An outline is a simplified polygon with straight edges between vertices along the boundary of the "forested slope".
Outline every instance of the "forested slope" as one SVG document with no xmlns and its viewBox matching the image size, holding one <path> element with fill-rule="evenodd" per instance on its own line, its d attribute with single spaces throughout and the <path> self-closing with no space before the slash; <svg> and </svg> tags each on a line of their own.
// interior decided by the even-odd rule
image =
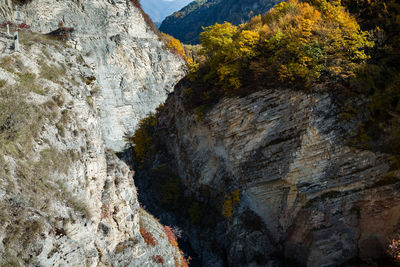
<svg viewBox="0 0 400 267">
<path fill-rule="evenodd" d="M 281 0 L 244 0 L 240 1 L 232 0 L 198 0 L 191 3 L 181 10 L 167 17 L 160 26 L 160 30 L 177 38 L 182 42 L 186 44 L 199 44 L 199 35 L 202 31 L 202 27 L 209 26 L 218 23 L 222 23 L 226 21 L 230 22 L 236 25 L 248 21 L 252 16 L 266 12 Z"/>
</svg>

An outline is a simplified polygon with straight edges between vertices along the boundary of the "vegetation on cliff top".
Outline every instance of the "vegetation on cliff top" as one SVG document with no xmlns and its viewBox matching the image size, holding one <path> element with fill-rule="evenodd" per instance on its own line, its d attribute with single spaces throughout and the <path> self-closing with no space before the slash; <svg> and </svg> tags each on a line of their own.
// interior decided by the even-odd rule
<svg viewBox="0 0 400 267">
<path fill-rule="evenodd" d="M 164 42 L 169 50 L 174 54 L 179 56 L 183 59 L 184 59 L 186 63 L 190 66 L 194 63 L 193 62 L 192 58 L 187 56 L 187 49 L 185 49 L 179 40 L 167 34 L 160 32 L 159 35 L 161 40 L 164 41 Z"/>
<path fill-rule="evenodd" d="M 364 119 L 350 135 L 350 144 L 367 149 L 372 148 L 391 153 L 398 154 L 400 150 L 400 76 L 399 63 L 400 23 L 398 19 L 400 15 L 400 4 L 394 0 L 386 1 L 379 0 L 375 1 L 359 0 L 356 5 L 354 1 L 320 0 L 312 0 L 301 2 L 291 0 L 279 4 L 265 14 L 253 17 L 248 23 L 237 26 L 227 23 L 206 27 L 201 36 L 201 54 L 205 59 L 198 70 L 188 75 L 192 85 L 184 91 L 186 106 L 192 108 L 200 121 L 209 106 L 217 102 L 224 96 L 245 95 L 255 91 L 260 88 L 286 86 L 316 91 L 327 90 L 331 91 L 340 98 L 349 100 L 347 104 L 343 104 L 345 118 L 359 117 L 363 114 Z M 367 104 L 353 105 L 357 102 Z M 360 102 L 353 98 L 361 98 Z"/>
<path fill-rule="evenodd" d="M 330 88 L 343 86 L 350 78 L 355 76 L 356 71 L 367 59 L 366 49 L 373 46 L 373 42 L 368 39 L 368 34 L 361 30 L 355 19 L 339 3 L 331 3 L 325 0 L 319 0 L 312 3 L 303 3 L 296 0 L 291 0 L 279 4 L 266 13 L 252 18 L 249 23 L 237 26 L 227 23 L 207 27 L 201 35 L 201 54 L 205 56 L 206 60 L 197 72 L 190 75 L 194 85 L 192 92 L 186 92 L 187 100 L 196 106 L 217 102 L 221 96 L 236 94 L 250 93 L 249 86 L 257 89 L 258 84 L 275 86 L 283 84 L 295 87 L 310 88 Z"/>
<path fill-rule="evenodd" d="M 377 0 L 373 1 L 363 0 L 353 1 L 347 0 L 343 0 L 343 4 L 356 16 L 362 28 L 372 33 L 375 41 L 375 46 L 368 51 L 371 57 L 365 65 L 358 69 L 356 77 L 353 78 L 349 87 L 349 92 L 352 97 L 360 97 L 369 99 L 367 105 L 356 105 L 349 103 L 346 108 L 349 117 L 359 114 L 366 114 L 366 118 L 355 131 L 356 135 L 355 144 L 363 148 L 372 148 L 395 154 L 400 154 L 400 68 L 398 63 L 400 60 L 400 3 L 395 0 Z M 397 168 L 400 168 L 399 160 L 397 160 Z"/>
</svg>

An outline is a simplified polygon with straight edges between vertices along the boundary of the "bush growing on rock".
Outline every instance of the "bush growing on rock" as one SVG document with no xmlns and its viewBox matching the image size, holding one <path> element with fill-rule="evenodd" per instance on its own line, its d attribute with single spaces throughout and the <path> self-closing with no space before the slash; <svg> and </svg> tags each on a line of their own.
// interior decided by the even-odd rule
<svg viewBox="0 0 400 267">
<path fill-rule="evenodd" d="M 222 215 L 226 218 L 231 218 L 233 214 L 233 212 L 234 206 L 239 204 L 240 202 L 240 190 L 238 189 L 234 191 L 226 197 L 222 207 Z"/>
<path fill-rule="evenodd" d="M 140 228 L 140 232 L 145 242 L 149 247 L 150 245 L 154 247 L 156 244 L 156 242 L 153 236 L 150 232 L 146 231 L 146 229 L 142 228 Z"/>
<path fill-rule="evenodd" d="M 127 143 L 133 145 L 133 149 L 135 154 L 136 161 L 142 164 L 145 160 L 147 152 L 149 151 L 153 143 L 154 126 L 157 124 L 157 119 L 154 114 L 150 114 L 149 116 L 142 119 L 138 124 L 138 128 L 135 132 L 133 136 L 126 136 L 125 139 Z"/>
<path fill-rule="evenodd" d="M 187 63 L 187 64 L 191 65 L 193 63 L 191 59 L 187 57 L 185 50 L 179 40 L 167 34 L 161 32 L 160 34 L 160 38 L 166 45 L 171 52 L 179 56 L 184 59 Z"/>
<path fill-rule="evenodd" d="M 174 247 L 178 247 L 177 239 L 171 227 L 167 226 L 164 226 L 164 230 L 166 234 L 171 245 L 176 246 Z"/>
<path fill-rule="evenodd" d="M 392 239 L 392 242 L 391 242 L 387 251 L 387 252 L 396 262 L 400 263 L 400 240 Z"/>
<path fill-rule="evenodd" d="M 160 255 L 154 255 L 153 254 L 152 259 L 155 263 L 160 263 L 158 264 L 164 265 L 164 260 L 162 256 Z"/>
<path fill-rule="evenodd" d="M 24 5 L 29 3 L 33 1 L 31 0 L 13 0 L 11 1 L 18 5 Z"/>
</svg>

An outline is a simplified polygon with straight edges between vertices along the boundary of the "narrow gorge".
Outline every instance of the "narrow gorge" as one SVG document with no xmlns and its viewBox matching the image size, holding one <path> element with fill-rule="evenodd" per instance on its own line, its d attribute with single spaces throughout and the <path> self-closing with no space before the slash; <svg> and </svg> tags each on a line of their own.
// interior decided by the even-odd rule
<svg viewBox="0 0 400 267">
<path fill-rule="evenodd" d="M 326 79 L 313 89 L 277 81 L 292 74 L 292 60 L 284 70 L 288 53 L 274 54 L 275 59 L 283 54 L 279 73 L 271 75 L 269 67 L 275 65 L 265 59 L 290 35 L 274 29 L 280 23 L 295 27 L 297 20 L 289 21 L 296 15 L 312 11 L 315 17 L 324 18 L 316 8 L 291 0 L 278 6 L 275 14 L 255 17 L 249 23 L 237 27 L 226 23 L 206 28 L 201 41 L 209 38 L 212 49 L 207 54 L 205 41 L 201 57 L 209 57 L 206 62 L 187 62 L 161 38 L 136 0 L 0 0 L 0 266 L 314 266 L 396 266 L 387 252 L 389 244 L 400 234 L 400 185 L 399 158 L 385 149 L 355 145 L 351 142 L 355 137 L 354 130 L 366 120 L 362 111 L 348 118 L 345 108 L 369 105 L 368 99 L 339 91 L 342 85 L 336 75 L 334 87 Z M 329 49 L 327 62 L 353 66 L 367 59 L 359 51 L 373 47 L 348 14 L 339 12 L 360 35 L 347 37 L 366 40 L 362 49 L 351 43 L 354 62 L 339 58 Z M 327 73 L 334 75 L 343 70 L 333 64 L 319 77 L 320 65 L 308 73 L 306 67 L 294 74 L 317 80 Z M 333 23 L 325 23 L 322 18 L 318 30 L 300 32 L 326 40 L 334 36 L 320 34 L 328 27 L 345 31 Z M 324 50 L 312 43 L 311 56 L 322 57 Z M 268 52 L 251 51 L 251 46 L 270 45 Z M 13 35 L 17 30 L 20 48 L 17 52 Z M 296 55 L 307 68 L 312 60 Z M 271 33 L 271 40 L 256 42 Z M 231 50 L 225 49 L 228 44 L 235 44 Z M 7 35 L 7 23 L 12 33 Z"/>
<path fill-rule="evenodd" d="M 340 111 L 335 103 L 335 98 L 330 93 L 306 93 L 286 88 L 264 88 L 246 97 L 224 98 L 208 111 L 201 120 L 183 103 L 184 93 L 191 84 L 186 79 L 178 84 L 159 114 L 155 132 L 157 150 L 138 172 L 135 181 L 140 191 L 149 193 L 138 197 L 165 223 L 179 224 L 188 234 L 187 241 L 199 254 L 204 266 L 253 266 L 340 266 L 390 266 L 385 261 L 385 252 L 388 242 L 399 226 L 399 181 L 389 155 L 354 148 L 347 145 L 343 137 L 352 126 L 340 119 Z"/>
</svg>

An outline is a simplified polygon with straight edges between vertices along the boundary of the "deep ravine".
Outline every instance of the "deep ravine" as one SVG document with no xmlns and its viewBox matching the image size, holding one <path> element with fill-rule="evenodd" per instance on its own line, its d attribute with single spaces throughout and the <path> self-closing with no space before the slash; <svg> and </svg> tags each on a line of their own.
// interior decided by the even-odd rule
<svg viewBox="0 0 400 267">
<path fill-rule="evenodd" d="M 399 192 L 400 182 L 393 172 L 389 155 L 349 147 L 342 138 L 354 122 L 340 120 L 340 112 L 331 93 L 310 93 L 282 88 L 266 88 L 244 97 L 224 98 L 209 110 L 201 121 L 182 104 L 184 90 L 192 85 L 185 78 L 176 87 L 157 116 L 158 120 L 153 138 L 155 144 L 142 167 L 134 166 L 138 173 L 135 180 L 140 191 L 139 200 L 164 222 L 181 227 L 186 233 L 185 238 L 190 244 L 203 266 L 292 266 L 358 266 L 391 266 L 385 252 L 388 241 L 398 228 L 400 216 Z"/>
<path fill-rule="evenodd" d="M 345 135 L 360 122 L 356 116 L 353 120 L 343 120 L 335 93 L 329 90 L 298 90 L 288 86 L 267 86 L 260 82 L 244 96 L 221 97 L 206 109 L 196 109 L 185 102 L 193 87 L 185 61 L 170 51 L 146 22 L 141 11 L 129 0 L 40 0 L 26 1 L 0 0 L 0 22 L 12 21 L 11 31 L 20 30 L 20 51 L 15 51 L 12 37 L 6 34 L 5 23 L 0 29 L 0 266 L 186 266 L 185 256 L 191 256 L 191 266 L 388 266 L 393 265 L 385 251 L 400 229 L 400 173 L 391 155 L 377 150 L 350 146 Z M 132 149 L 125 145 L 141 119 L 160 105 L 151 137 L 152 144 L 143 161 L 133 161 Z M 71 34 L 64 40 L 44 34 L 65 27 L 71 28 Z M 168 226 L 179 236 L 178 244 Z M 193 95 L 201 100 L 205 95 Z"/>
</svg>

